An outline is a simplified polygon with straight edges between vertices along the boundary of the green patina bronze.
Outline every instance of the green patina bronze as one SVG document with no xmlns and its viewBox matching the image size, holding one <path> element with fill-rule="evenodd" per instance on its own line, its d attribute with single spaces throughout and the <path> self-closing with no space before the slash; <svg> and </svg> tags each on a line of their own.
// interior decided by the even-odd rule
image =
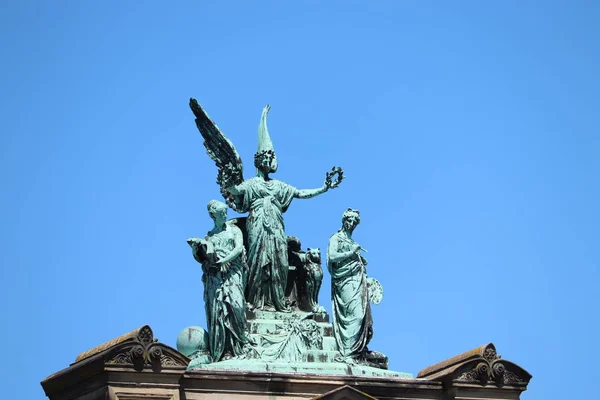
<svg viewBox="0 0 600 400">
<path fill-rule="evenodd" d="M 373 323 L 369 299 L 369 290 L 366 271 L 367 260 L 361 255 L 362 247 L 352 239 L 352 233 L 360 222 L 360 211 L 349 208 L 344 213 L 342 219 L 342 228 L 330 238 L 327 251 L 327 265 L 332 281 L 333 326 L 334 336 L 343 360 L 350 363 L 356 362 L 379 367 L 387 368 L 387 358 L 380 353 L 369 351 L 367 346 L 373 335 Z"/>
<path fill-rule="evenodd" d="M 342 170 L 334 167 L 331 172 L 326 174 L 326 180 L 322 188 L 300 190 L 284 182 L 271 178 L 270 174 L 276 172 L 278 165 L 277 159 L 267 126 L 267 115 L 270 109 L 269 104 L 263 109 L 258 130 L 258 150 L 254 157 L 257 176 L 244 181 L 242 161 L 236 149 L 209 117 L 196 100 L 190 99 L 190 106 L 196 118 L 196 124 L 205 141 L 204 142 L 208 154 L 215 162 L 219 170 L 217 180 L 223 195 L 233 209 L 241 213 L 249 212 L 246 224 L 246 229 L 248 240 L 248 261 L 249 269 L 246 290 L 246 300 L 252 308 L 263 310 L 291 311 L 285 296 L 288 270 L 287 241 L 283 216 L 294 198 L 303 199 L 312 198 L 338 186 L 343 178 Z M 334 175 L 339 176 L 336 181 L 331 180 Z"/>
<path fill-rule="evenodd" d="M 311 198 L 338 187 L 344 178 L 342 168 L 335 167 L 327 173 L 323 187 L 301 190 L 271 177 L 278 167 L 278 162 L 267 127 L 268 105 L 263 109 L 258 130 L 258 150 L 254 157 L 256 177 L 244 179 L 242 161 L 236 149 L 196 101 L 191 98 L 190 105 L 209 156 L 218 168 L 217 183 L 227 204 L 213 200 L 208 205 L 209 214 L 214 221 L 214 227 L 205 237 L 188 239 L 195 259 L 202 264 L 207 332 L 199 327 L 187 327 L 177 338 L 177 348 L 192 359 L 187 369 L 214 369 L 363 375 L 411 378 L 410 374 L 387 371 L 387 357 L 366 347 L 372 336 L 372 320 L 369 301 L 377 305 L 382 299 L 381 285 L 373 278 L 367 278 L 364 257 L 359 253 L 363 250 L 351 237 L 360 219 L 358 211 L 349 209 L 344 213 L 342 228 L 331 237 L 327 251 L 327 266 L 332 278 L 333 324 L 329 322 L 329 316 L 317 300 L 323 277 L 320 250 L 316 247 L 303 250 L 299 238 L 286 236 L 283 216 L 294 198 Z M 239 213 L 248 213 L 247 217 L 227 221 L 227 206 Z"/>
<path fill-rule="evenodd" d="M 237 226 L 227 221 L 227 206 L 221 202 L 213 200 L 208 203 L 208 211 L 214 222 L 214 226 L 204 239 L 196 238 L 188 238 L 188 243 L 192 248 L 194 258 L 202 265 L 203 274 L 205 310 L 209 337 L 208 344 L 212 361 L 247 356 L 250 352 L 249 346 L 250 342 L 247 336 L 244 294 L 244 275 L 247 268 L 245 252 L 242 233 Z"/>
</svg>

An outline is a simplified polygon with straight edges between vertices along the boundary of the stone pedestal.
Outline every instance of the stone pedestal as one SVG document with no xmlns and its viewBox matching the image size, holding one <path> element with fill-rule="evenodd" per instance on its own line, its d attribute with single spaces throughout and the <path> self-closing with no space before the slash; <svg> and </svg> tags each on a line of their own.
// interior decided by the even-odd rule
<svg viewBox="0 0 600 400">
<path fill-rule="evenodd" d="M 145 326 L 81 354 L 69 367 L 50 376 L 42 382 L 42 387 L 50 400 L 133 400 L 152 399 L 156 400 L 253 399 L 325 399 L 329 400 L 354 399 L 421 399 L 450 400 L 457 399 L 487 400 L 519 399 L 520 393 L 526 390 L 531 375 L 514 363 L 500 358 L 492 344 L 485 345 L 422 370 L 415 378 L 358 375 L 347 369 L 347 374 L 313 373 L 286 371 L 247 371 L 231 369 L 207 368 L 187 371 L 189 359 L 172 348 L 156 341 L 149 326 Z"/>
<path fill-rule="evenodd" d="M 207 364 L 205 358 L 193 358 L 188 366 L 188 370 L 216 370 L 266 372 L 281 372 L 286 373 L 370 376 L 405 378 L 412 378 L 413 374 L 386 370 L 365 365 L 355 364 L 350 365 L 340 361 L 341 356 L 337 349 L 332 325 L 329 321 L 329 316 L 326 312 L 316 314 L 299 311 L 287 313 L 271 311 L 248 311 L 247 315 L 248 331 L 254 342 L 260 345 L 266 339 L 271 343 L 280 340 L 285 340 L 286 332 L 290 331 L 290 324 L 306 321 L 313 323 L 317 330 L 318 340 L 300 353 L 293 355 L 297 358 L 292 362 L 276 360 L 255 359 L 251 360 L 245 359 L 240 360 L 236 359 Z M 290 340 L 301 340 L 297 336 Z M 259 346 L 259 352 L 265 350 Z"/>
</svg>

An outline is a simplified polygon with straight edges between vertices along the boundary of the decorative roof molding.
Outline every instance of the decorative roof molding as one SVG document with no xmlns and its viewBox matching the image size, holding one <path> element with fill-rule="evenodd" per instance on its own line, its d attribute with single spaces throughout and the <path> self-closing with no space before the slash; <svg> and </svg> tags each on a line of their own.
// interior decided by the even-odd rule
<svg viewBox="0 0 600 400">
<path fill-rule="evenodd" d="M 532 377 L 526 370 L 511 362 L 503 359 L 497 354 L 495 346 L 491 343 L 485 345 L 459 355 L 424 369 L 418 373 L 417 378 L 423 378 L 445 382 L 464 383 L 477 383 L 482 385 L 491 384 L 498 386 L 519 386 L 526 387 Z"/>
<path fill-rule="evenodd" d="M 183 373 L 191 360 L 171 347 L 161 343 L 154 337 L 152 329 L 147 325 L 137 329 L 80 354 L 69 367 L 51 375 L 41 382 L 43 388 L 48 396 L 57 391 L 61 391 L 83 379 L 89 379 L 106 371 L 110 367 L 131 369 L 137 371 L 149 369 L 156 373 L 165 370 L 175 370 Z"/>
<path fill-rule="evenodd" d="M 169 346 L 160 343 L 153 337 L 153 333 L 150 327 L 147 325 L 139 329 L 138 335 L 111 347 L 107 352 L 104 358 L 106 364 L 127 365 L 131 365 L 137 370 L 142 370 L 147 367 L 157 370 L 167 367 L 186 367 L 189 363 L 190 359 Z"/>
<path fill-rule="evenodd" d="M 131 341 L 140 340 L 144 335 L 148 335 L 148 329 L 151 336 L 152 334 L 152 329 L 147 325 L 143 326 L 118 337 L 93 348 L 82 353 L 77 356 L 75 361 L 73 364 L 81 361 L 84 359 L 99 353 L 108 349 L 116 345 L 127 341 Z"/>
<path fill-rule="evenodd" d="M 174 349 L 158 342 L 158 339 L 154 338 L 153 332 L 149 325 L 145 325 L 141 327 L 78 355 L 75 361 L 74 365 L 88 358 L 101 353 L 105 353 L 104 359 L 106 364 L 129 365 L 133 365 L 136 370 L 141 370 L 145 367 L 152 367 L 155 369 L 161 367 L 186 367 L 189 363 L 189 359 Z"/>
</svg>

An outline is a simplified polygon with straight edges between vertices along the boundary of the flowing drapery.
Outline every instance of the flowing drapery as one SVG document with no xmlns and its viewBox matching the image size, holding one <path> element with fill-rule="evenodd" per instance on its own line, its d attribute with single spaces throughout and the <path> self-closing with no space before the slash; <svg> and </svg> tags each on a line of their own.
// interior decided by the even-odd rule
<svg viewBox="0 0 600 400">
<path fill-rule="evenodd" d="M 249 270 L 246 289 L 246 301 L 256 309 L 273 308 L 279 311 L 287 310 L 285 298 L 285 291 L 289 266 L 287 252 L 287 238 L 285 231 L 283 216 L 298 190 L 292 186 L 277 180 L 265 180 L 261 177 L 256 177 L 243 182 L 239 187 L 244 196 L 242 209 L 249 212 L 246 226 L 248 237 L 248 260 Z"/>
<path fill-rule="evenodd" d="M 327 264 L 332 279 L 333 329 L 339 352 L 345 357 L 354 357 L 360 355 L 365 349 L 373 334 L 372 328 L 373 324 L 367 290 L 366 274 L 364 265 L 365 261 L 358 253 L 337 262 L 332 262 L 329 258 L 331 250 L 340 253 L 349 252 L 355 242 L 340 231 L 332 236 L 331 240 L 335 248 L 328 250 L 328 257 Z"/>
<path fill-rule="evenodd" d="M 204 297 L 211 356 L 214 362 L 220 361 L 225 352 L 230 352 L 233 357 L 243 355 L 243 348 L 248 342 L 246 331 L 246 323 L 243 276 L 245 269 L 245 251 L 241 255 L 230 261 L 228 269 L 224 272 L 210 265 L 203 266 L 204 272 Z M 211 242 L 217 255 L 221 260 L 233 251 L 237 244 L 242 243 L 243 239 L 241 231 L 236 226 L 227 224 L 225 230 L 217 233 L 209 233 L 205 239 Z"/>
</svg>

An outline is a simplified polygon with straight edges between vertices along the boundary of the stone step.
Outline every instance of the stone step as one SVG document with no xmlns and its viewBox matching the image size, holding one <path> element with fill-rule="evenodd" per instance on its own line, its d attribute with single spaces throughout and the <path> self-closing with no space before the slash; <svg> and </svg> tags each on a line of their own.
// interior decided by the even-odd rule
<svg viewBox="0 0 600 400">
<path fill-rule="evenodd" d="M 335 362 L 336 357 L 340 356 L 340 353 L 337 351 L 313 350 L 308 350 L 306 353 L 302 354 L 304 363 L 305 362 L 331 363 Z"/>
<path fill-rule="evenodd" d="M 336 357 L 340 356 L 339 352 L 335 350 L 331 351 L 323 350 L 308 350 L 302 354 L 302 362 L 328 363 L 336 362 Z M 261 347 L 256 348 L 260 354 L 264 350 L 265 349 Z M 255 340 L 260 344 L 260 339 L 256 336 L 252 335 Z"/>
<path fill-rule="evenodd" d="M 340 353 L 336 350 L 326 350 L 309 350 L 305 351 L 302 355 L 302 362 L 330 363 L 336 362 L 336 357 L 340 356 Z M 260 335 L 251 335 L 254 340 L 258 343 L 260 343 Z M 260 354 L 265 349 L 259 346 L 257 349 Z"/>
<path fill-rule="evenodd" d="M 299 311 L 295 311 L 288 313 L 272 311 L 264 311 L 256 310 L 258 311 L 246 310 L 246 316 L 248 320 L 262 319 L 283 320 L 297 320 L 307 318 L 315 320 L 317 322 L 329 322 L 329 315 L 326 313 L 320 313 L 316 314 L 305 312 Z"/>
<path fill-rule="evenodd" d="M 251 362 L 247 360 L 231 360 L 208 364 L 200 364 L 195 359 L 190 362 L 188 370 L 200 372 L 204 370 L 237 371 L 245 371 L 264 372 L 312 374 L 321 376 L 326 375 L 341 375 L 346 376 L 350 375 L 368 377 L 385 377 L 394 378 L 413 379 L 413 375 L 409 373 L 398 372 L 359 365 L 351 365 L 343 363 L 321 363 L 313 362 L 301 363 L 295 362 L 291 363 L 285 362 L 269 362 L 258 360 Z"/>
<path fill-rule="evenodd" d="M 256 319 L 252 320 L 248 320 L 249 330 L 249 334 L 275 334 L 279 332 L 285 324 L 285 322 L 281 320 L 263 319 Z M 331 324 L 326 322 L 316 322 L 321 331 L 321 335 L 324 337 L 332 337 L 333 333 L 333 329 Z"/>
</svg>

